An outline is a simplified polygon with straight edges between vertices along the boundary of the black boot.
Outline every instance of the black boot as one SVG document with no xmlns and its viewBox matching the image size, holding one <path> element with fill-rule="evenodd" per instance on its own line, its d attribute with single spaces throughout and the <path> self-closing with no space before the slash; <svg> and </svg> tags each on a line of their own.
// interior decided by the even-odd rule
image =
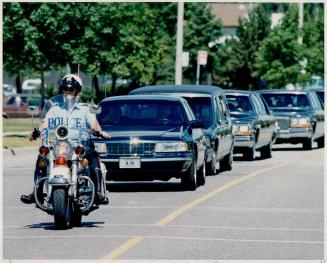
<svg viewBox="0 0 327 263">
<path fill-rule="evenodd" d="M 107 205 L 109 204 L 109 200 L 108 197 L 107 197 L 100 192 L 97 192 L 96 197 L 97 202 L 98 204 Z"/>
<path fill-rule="evenodd" d="M 34 190 L 31 194 L 27 195 L 22 195 L 20 199 L 23 203 L 30 204 L 35 203 Z"/>
</svg>

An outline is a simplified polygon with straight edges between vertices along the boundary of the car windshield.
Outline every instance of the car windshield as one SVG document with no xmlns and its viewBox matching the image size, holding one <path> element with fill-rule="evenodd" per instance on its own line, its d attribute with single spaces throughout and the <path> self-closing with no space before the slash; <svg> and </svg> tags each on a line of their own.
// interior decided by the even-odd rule
<svg viewBox="0 0 327 263">
<path fill-rule="evenodd" d="M 172 101 L 150 100 L 121 100 L 117 101 L 109 101 L 101 103 L 101 113 L 96 116 L 98 120 L 100 125 L 109 125 L 118 126 L 122 125 L 126 126 L 145 125 L 157 126 L 168 125 L 183 125 L 185 122 L 185 116 L 183 113 L 182 105 L 180 103 Z"/>
<path fill-rule="evenodd" d="M 229 109 L 232 114 L 235 113 L 240 114 L 253 115 L 254 112 L 253 107 L 250 101 L 249 96 L 245 95 L 235 95 L 227 94 L 226 96 L 228 104 Z"/>
<path fill-rule="evenodd" d="M 269 107 L 273 108 L 284 107 L 292 107 L 303 108 L 310 107 L 309 101 L 307 95 L 305 94 L 262 94 Z"/>
<path fill-rule="evenodd" d="M 207 128 L 211 125 L 213 117 L 212 114 L 211 99 L 208 97 L 184 97 L 187 101 L 191 108 L 196 118 L 200 120 L 204 121 L 205 127 L 206 128 Z"/>
</svg>

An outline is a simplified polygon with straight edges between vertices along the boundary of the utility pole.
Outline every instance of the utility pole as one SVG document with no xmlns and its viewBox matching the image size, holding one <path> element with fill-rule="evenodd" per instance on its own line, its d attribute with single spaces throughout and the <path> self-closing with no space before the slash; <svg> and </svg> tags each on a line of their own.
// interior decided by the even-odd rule
<svg viewBox="0 0 327 263">
<path fill-rule="evenodd" d="M 184 10 L 184 2 L 180 1 L 178 3 L 178 10 L 177 27 L 176 46 L 176 50 L 175 79 L 175 84 L 178 85 L 182 84 L 182 68 L 183 48 L 183 30 Z"/>
<path fill-rule="evenodd" d="M 304 4 L 305 3 L 301 2 L 299 4 L 299 16 L 298 27 L 299 31 L 298 42 L 301 46 L 303 42 L 302 30 L 303 26 L 303 12 Z"/>
</svg>

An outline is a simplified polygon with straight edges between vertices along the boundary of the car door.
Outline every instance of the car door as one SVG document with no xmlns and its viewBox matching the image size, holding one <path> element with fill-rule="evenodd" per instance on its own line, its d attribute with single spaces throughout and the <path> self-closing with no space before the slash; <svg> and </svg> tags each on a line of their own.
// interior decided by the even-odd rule
<svg viewBox="0 0 327 263">
<path fill-rule="evenodd" d="M 200 168 L 204 163 L 205 157 L 205 153 L 206 147 L 204 141 L 204 133 L 202 128 L 193 128 L 192 131 L 192 136 L 195 141 L 197 145 L 198 151 L 197 168 Z M 187 102 L 186 103 L 186 99 L 184 102 L 183 100 L 183 104 L 188 120 L 194 120 L 195 118 L 194 114 L 191 108 Z"/>
<path fill-rule="evenodd" d="M 264 105 L 264 104 L 258 94 L 253 94 L 252 96 L 254 104 L 258 113 L 258 117 L 257 124 L 256 124 L 260 130 L 260 132 L 258 140 L 258 144 L 261 146 L 267 145 L 271 139 L 274 131 L 274 123 L 273 118 L 269 113 Z"/>
<path fill-rule="evenodd" d="M 314 111 L 314 118 L 316 119 L 316 123 L 315 138 L 320 137 L 324 135 L 324 112 L 318 99 L 316 95 L 312 92 L 308 92 L 309 98 L 313 107 Z"/>
<path fill-rule="evenodd" d="M 222 96 L 217 96 L 216 98 L 215 96 L 215 101 L 217 109 L 218 114 L 217 119 L 218 117 L 219 129 L 220 143 L 218 151 L 219 155 L 220 156 L 224 156 L 228 154 L 231 148 L 232 141 L 231 126 L 231 122 L 228 109 L 226 105 L 226 101 L 224 100 Z"/>
</svg>

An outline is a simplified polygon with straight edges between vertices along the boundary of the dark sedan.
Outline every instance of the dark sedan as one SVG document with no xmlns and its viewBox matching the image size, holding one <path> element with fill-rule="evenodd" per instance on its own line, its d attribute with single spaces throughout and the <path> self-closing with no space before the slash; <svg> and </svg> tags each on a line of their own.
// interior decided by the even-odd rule
<svg viewBox="0 0 327 263">
<path fill-rule="evenodd" d="M 100 102 L 101 110 L 97 117 L 102 129 L 112 136 L 108 139 L 94 139 L 95 146 L 108 171 L 107 180 L 168 180 L 173 177 L 181 179 L 182 184 L 186 189 L 193 190 L 205 183 L 205 149 L 203 129 L 203 122 L 196 120 L 191 109 L 184 99 L 177 97 L 172 97 L 140 95 L 136 96 L 120 96 L 107 98 Z"/>
<path fill-rule="evenodd" d="M 259 94 L 255 92 L 240 90 L 226 90 L 226 95 L 233 123 L 233 132 L 235 137 L 234 150 L 235 153 L 242 153 L 244 158 L 251 161 L 255 159 L 256 154 L 256 150 L 259 150 L 263 158 L 272 158 L 272 146 L 277 136 L 278 126 L 275 118 L 271 114 L 268 107 Z"/>
<path fill-rule="evenodd" d="M 207 146 L 206 160 L 207 174 L 216 174 L 218 165 L 221 170 L 231 170 L 233 161 L 233 152 L 234 138 L 232 134 L 232 124 L 224 92 L 224 90 L 218 87 L 201 85 L 162 85 L 160 86 L 153 86 L 143 87 L 133 90 L 128 94 L 161 94 L 175 96 L 180 96 L 187 100 L 197 119 L 205 121 L 205 134 Z"/>
<path fill-rule="evenodd" d="M 267 103 L 270 109 L 277 119 L 280 129 L 276 143 L 294 143 L 292 144 L 302 143 L 304 149 L 310 150 L 313 149 L 313 144 L 316 140 L 319 148 L 324 146 L 324 112 L 317 96 L 314 91 L 305 89 L 306 90 L 297 90 L 277 89 L 275 90 L 262 90 L 260 92 Z"/>
</svg>

